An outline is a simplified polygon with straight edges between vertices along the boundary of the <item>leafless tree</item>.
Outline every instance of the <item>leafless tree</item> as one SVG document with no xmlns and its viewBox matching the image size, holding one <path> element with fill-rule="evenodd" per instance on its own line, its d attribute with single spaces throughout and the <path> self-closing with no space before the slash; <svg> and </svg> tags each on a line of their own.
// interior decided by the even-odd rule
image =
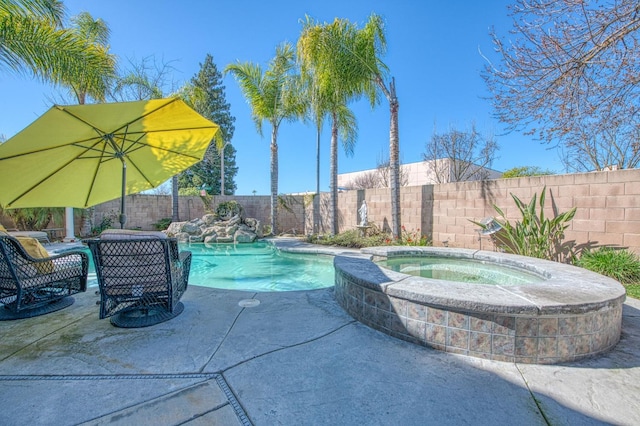
<svg viewBox="0 0 640 426">
<path fill-rule="evenodd" d="M 621 168 L 635 168 L 640 162 L 640 4 L 637 0 L 593 1 L 561 0 L 516 0 L 508 12 L 513 21 L 512 39 L 505 41 L 492 30 L 491 35 L 500 60 L 499 64 L 488 63 L 483 76 L 492 94 L 497 117 L 512 130 L 522 130 L 544 141 L 558 144 L 562 147 L 565 164 L 572 170 L 601 170 L 612 167 Z"/>
<path fill-rule="evenodd" d="M 391 183 L 391 170 L 389 157 L 385 159 L 379 159 L 377 164 L 377 168 L 376 170 L 379 177 L 379 187 L 390 187 Z M 398 174 L 399 186 L 407 186 L 409 178 L 408 174 L 404 168 L 400 165 L 398 170 Z"/>
<path fill-rule="evenodd" d="M 423 158 L 437 183 L 456 182 L 470 180 L 482 180 L 488 178 L 488 171 L 494 159 L 499 148 L 493 135 L 483 136 L 477 130 L 473 123 L 468 130 L 457 130 L 452 125 L 446 133 L 438 133 L 435 129 L 431 138 L 426 144 Z"/>
<path fill-rule="evenodd" d="M 346 185 L 346 189 L 363 189 L 376 188 L 380 187 L 380 177 L 377 169 L 373 170 L 367 171 L 357 175 Z"/>
<path fill-rule="evenodd" d="M 359 189 L 382 188 L 390 188 L 390 176 L 391 172 L 389 158 L 386 159 L 378 159 L 377 165 L 376 169 L 367 171 L 357 175 L 344 187 L 347 189 Z M 399 171 L 399 182 L 400 186 L 406 186 L 408 183 L 408 174 L 400 164 Z"/>
</svg>

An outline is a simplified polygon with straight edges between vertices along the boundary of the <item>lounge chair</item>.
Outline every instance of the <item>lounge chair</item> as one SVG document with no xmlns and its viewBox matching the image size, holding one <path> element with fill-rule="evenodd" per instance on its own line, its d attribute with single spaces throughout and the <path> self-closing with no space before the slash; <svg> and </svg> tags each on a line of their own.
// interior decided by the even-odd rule
<svg viewBox="0 0 640 426">
<path fill-rule="evenodd" d="M 187 287 L 192 253 L 187 251 L 178 252 L 177 239 L 169 238 L 162 232 L 135 231 L 110 229 L 103 232 L 99 239 L 87 241 L 93 257 L 100 291 L 100 319 L 111 317 L 111 322 L 114 326 L 127 328 L 151 326 L 171 319 L 182 313 L 184 307 L 180 300 Z"/>
<path fill-rule="evenodd" d="M 7 229 L 0 223 L 0 232 L 4 232 L 14 237 L 25 237 L 34 238 L 43 243 L 50 243 L 50 240 L 46 231 L 20 231 L 16 229 Z"/>
<path fill-rule="evenodd" d="M 53 312 L 74 304 L 73 294 L 86 291 L 89 260 L 88 254 L 80 251 L 69 251 L 58 255 L 50 256 L 37 240 L 29 238 L 19 239 L 5 233 L 0 233 L 0 320 L 9 320 L 27 318 Z"/>
</svg>

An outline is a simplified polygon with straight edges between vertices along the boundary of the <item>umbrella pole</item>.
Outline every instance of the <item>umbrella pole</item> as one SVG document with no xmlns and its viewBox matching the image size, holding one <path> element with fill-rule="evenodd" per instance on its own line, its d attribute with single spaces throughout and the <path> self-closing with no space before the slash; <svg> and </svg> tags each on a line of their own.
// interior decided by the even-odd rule
<svg viewBox="0 0 640 426">
<path fill-rule="evenodd" d="M 122 157 L 121 160 L 123 165 L 122 172 L 122 185 L 121 206 L 121 211 L 119 217 L 119 221 L 121 225 L 121 229 L 124 229 L 124 225 L 126 222 L 125 208 L 126 186 L 126 163 Z"/>
<path fill-rule="evenodd" d="M 65 236 L 63 240 L 65 242 L 75 242 L 77 238 L 75 235 L 74 217 L 73 215 L 74 211 L 72 207 L 65 207 Z"/>
</svg>

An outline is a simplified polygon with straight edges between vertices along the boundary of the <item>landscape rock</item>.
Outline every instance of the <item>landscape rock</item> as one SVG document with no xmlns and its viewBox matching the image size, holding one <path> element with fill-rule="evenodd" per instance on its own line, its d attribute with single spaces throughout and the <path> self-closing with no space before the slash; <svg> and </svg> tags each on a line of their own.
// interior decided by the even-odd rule
<svg viewBox="0 0 640 426">
<path fill-rule="evenodd" d="M 256 218 L 242 218 L 242 208 L 239 206 L 238 211 L 230 212 L 225 212 L 224 217 L 219 217 L 213 214 L 206 214 L 201 218 L 193 219 L 186 222 L 172 222 L 164 232 L 168 235 L 174 237 L 180 242 L 203 242 L 212 244 L 215 243 L 229 243 L 233 242 L 242 243 L 250 243 L 263 236 L 262 228 L 260 222 Z"/>
<path fill-rule="evenodd" d="M 255 233 L 247 231 L 242 230 L 238 230 L 234 235 L 234 241 L 238 243 L 250 243 L 255 241 L 256 237 L 257 237 Z"/>
</svg>

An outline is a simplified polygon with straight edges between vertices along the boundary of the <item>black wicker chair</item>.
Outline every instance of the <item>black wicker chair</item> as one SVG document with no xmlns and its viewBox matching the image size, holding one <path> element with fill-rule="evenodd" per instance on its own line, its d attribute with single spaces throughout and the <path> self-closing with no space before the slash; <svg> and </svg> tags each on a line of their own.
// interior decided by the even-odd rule
<svg viewBox="0 0 640 426">
<path fill-rule="evenodd" d="M 100 319 L 111 317 L 111 322 L 114 326 L 127 328 L 151 326 L 171 319 L 182 313 L 184 307 L 180 300 L 187 287 L 192 253 L 187 251 L 178 252 L 177 239 L 165 237 L 164 233 L 120 230 L 107 230 L 97 239 L 87 241 L 94 260 L 100 292 Z"/>
<path fill-rule="evenodd" d="M 6 234 L 0 234 L 0 304 L 0 320 L 9 320 L 33 317 L 60 310 L 74 303 L 74 298 L 69 296 L 77 293 L 86 291 L 89 257 L 87 253 L 80 251 L 69 251 L 61 254 L 39 259 L 30 256 L 17 239 Z"/>
</svg>

